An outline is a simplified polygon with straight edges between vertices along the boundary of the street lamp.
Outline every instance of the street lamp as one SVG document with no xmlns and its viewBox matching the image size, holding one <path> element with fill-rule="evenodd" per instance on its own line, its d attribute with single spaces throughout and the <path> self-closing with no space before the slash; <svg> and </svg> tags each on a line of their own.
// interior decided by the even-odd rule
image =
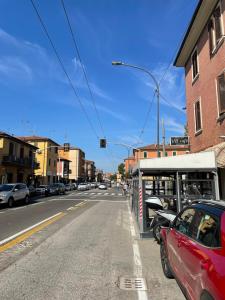
<svg viewBox="0 0 225 300">
<path fill-rule="evenodd" d="M 151 77 L 154 82 L 156 87 L 157 101 L 157 157 L 160 157 L 159 144 L 159 101 L 160 93 L 159 84 L 156 79 L 151 72 L 143 68 L 138 66 L 125 63 L 121 61 L 112 61 L 112 65 L 115 66 L 125 66 L 133 68 L 138 69 L 146 73 Z"/>
</svg>

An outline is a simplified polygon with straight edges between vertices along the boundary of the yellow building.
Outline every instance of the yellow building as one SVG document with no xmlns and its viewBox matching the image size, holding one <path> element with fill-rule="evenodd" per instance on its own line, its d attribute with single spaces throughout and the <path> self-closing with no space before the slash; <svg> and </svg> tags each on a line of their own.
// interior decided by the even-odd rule
<svg viewBox="0 0 225 300">
<path fill-rule="evenodd" d="M 49 138 L 37 136 L 27 136 L 19 138 L 22 139 L 22 140 L 39 148 L 38 152 L 36 153 L 36 157 L 37 161 L 40 165 L 40 168 L 37 170 L 35 170 L 35 183 L 36 185 L 41 184 L 50 184 L 56 182 L 57 182 L 57 168 L 58 148 L 59 144 L 58 144 Z"/>
<path fill-rule="evenodd" d="M 28 184 L 28 185 L 32 183 L 34 171 L 37 171 L 38 165 L 35 159 L 35 152 L 38 148 L 25 142 L 13 136 L 3 132 L 0 132 L 0 183 L 13 183 L 17 182 L 24 183 Z"/>
<path fill-rule="evenodd" d="M 81 149 L 74 147 L 70 147 L 70 150 L 65 152 L 63 147 L 60 147 L 58 151 L 59 151 L 59 156 L 64 158 L 70 160 L 70 170 L 69 179 L 71 182 L 78 181 L 83 181 L 85 178 L 85 154 Z"/>
</svg>

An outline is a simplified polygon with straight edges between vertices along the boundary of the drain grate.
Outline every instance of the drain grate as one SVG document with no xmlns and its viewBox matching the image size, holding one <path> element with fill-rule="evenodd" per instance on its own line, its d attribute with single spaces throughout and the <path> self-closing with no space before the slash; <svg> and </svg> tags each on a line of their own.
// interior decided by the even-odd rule
<svg viewBox="0 0 225 300">
<path fill-rule="evenodd" d="M 119 288 L 123 290 L 139 290 L 143 291 L 147 290 L 146 280 L 143 278 L 136 278 L 124 277 L 120 277 L 119 280 Z"/>
</svg>

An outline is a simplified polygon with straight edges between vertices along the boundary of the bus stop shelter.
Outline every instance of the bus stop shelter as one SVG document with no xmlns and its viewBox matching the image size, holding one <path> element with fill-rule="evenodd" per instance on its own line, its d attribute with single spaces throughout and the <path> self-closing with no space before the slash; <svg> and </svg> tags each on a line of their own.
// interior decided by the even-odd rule
<svg viewBox="0 0 225 300">
<path fill-rule="evenodd" d="M 149 234 L 147 219 L 146 198 L 153 197 L 157 197 L 164 200 L 162 201 L 174 200 L 176 204 L 176 208 L 177 212 L 181 211 L 186 199 L 214 199 L 219 200 L 219 189 L 217 167 L 216 159 L 214 151 L 207 151 L 209 152 L 204 152 L 168 157 L 164 157 L 152 159 L 144 159 L 140 160 L 133 171 L 132 178 L 133 176 L 133 186 L 132 200 L 132 210 L 135 215 L 139 228 L 141 238 Z"/>
</svg>

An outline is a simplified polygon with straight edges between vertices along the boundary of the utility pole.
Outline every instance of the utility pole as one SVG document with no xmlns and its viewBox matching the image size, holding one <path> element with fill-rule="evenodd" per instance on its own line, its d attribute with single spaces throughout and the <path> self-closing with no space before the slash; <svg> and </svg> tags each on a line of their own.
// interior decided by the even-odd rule
<svg viewBox="0 0 225 300">
<path fill-rule="evenodd" d="M 163 157 L 167 156 L 166 155 L 165 146 L 165 130 L 164 123 L 164 119 L 162 119 L 162 131 L 163 145 Z"/>
</svg>

